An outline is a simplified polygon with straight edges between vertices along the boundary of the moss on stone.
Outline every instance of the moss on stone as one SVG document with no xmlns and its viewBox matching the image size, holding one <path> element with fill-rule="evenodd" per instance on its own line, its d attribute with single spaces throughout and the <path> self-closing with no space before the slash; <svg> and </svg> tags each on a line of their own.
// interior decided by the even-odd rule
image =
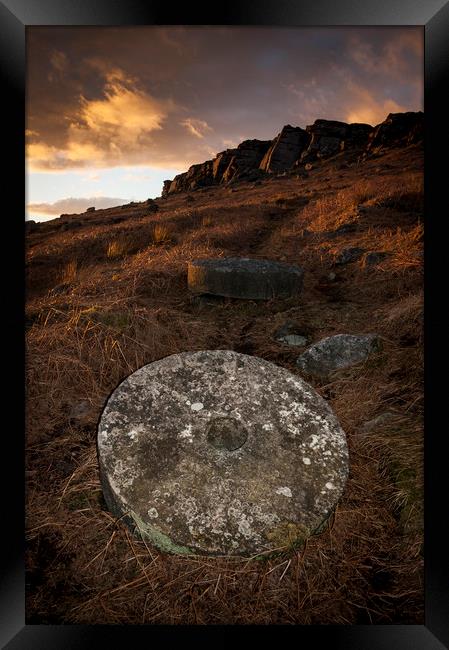
<svg viewBox="0 0 449 650">
<path fill-rule="evenodd" d="M 129 515 L 134 522 L 142 538 L 149 541 L 162 551 L 175 554 L 196 555 L 191 549 L 185 546 L 178 545 L 173 542 L 170 537 L 163 533 L 155 527 L 145 522 L 133 511 L 129 511 Z"/>
</svg>

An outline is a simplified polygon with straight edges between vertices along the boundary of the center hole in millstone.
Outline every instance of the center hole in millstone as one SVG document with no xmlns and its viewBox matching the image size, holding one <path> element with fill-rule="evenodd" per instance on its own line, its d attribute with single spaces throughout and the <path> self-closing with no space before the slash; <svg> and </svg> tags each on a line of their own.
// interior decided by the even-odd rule
<svg viewBox="0 0 449 650">
<path fill-rule="evenodd" d="M 238 449 L 246 442 L 248 435 L 247 431 L 239 421 L 233 418 L 227 417 L 215 418 L 210 423 L 207 432 L 207 438 L 209 443 L 216 448 L 221 450 L 224 449 L 231 451 Z"/>
</svg>

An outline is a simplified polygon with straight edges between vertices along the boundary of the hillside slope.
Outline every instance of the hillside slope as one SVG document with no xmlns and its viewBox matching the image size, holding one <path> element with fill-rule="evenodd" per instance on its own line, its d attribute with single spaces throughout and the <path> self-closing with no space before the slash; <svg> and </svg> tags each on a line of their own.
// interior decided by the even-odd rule
<svg viewBox="0 0 449 650">
<path fill-rule="evenodd" d="M 158 200 L 65 217 L 30 228 L 26 240 L 27 270 L 27 606 L 27 623 L 306 624 L 423 623 L 422 551 L 422 377 L 423 151 L 420 142 L 384 146 L 364 157 L 344 150 L 314 161 L 308 170 L 300 168 L 206 186 L 193 192 L 175 191 Z M 351 475 L 331 525 L 300 550 L 262 563 L 221 559 L 189 559 L 165 555 L 131 537 L 129 531 L 108 513 L 101 494 L 96 457 L 96 426 L 107 397 L 120 381 L 144 364 L 179 351 L 224 348 L 262 357 L 299 374 L 295 359 L 304 349 L 277 342 L 275 333 L 285 324 L 312 343 L 336 333 L 378 333 L 382 349 L 365 363 L 337 373 L 327 381 L 309 380 L 331 404 L 348 437 Z M 303 293 L 295 299 L 256 302 L 192 296 L 186 286 L 187 261 L 196 257 L 236 255 L 284 261 L 302 266 L 305 273 Z M 362 248 L 359 259 L 342 263 L 344 251 Z"/>
</svg>

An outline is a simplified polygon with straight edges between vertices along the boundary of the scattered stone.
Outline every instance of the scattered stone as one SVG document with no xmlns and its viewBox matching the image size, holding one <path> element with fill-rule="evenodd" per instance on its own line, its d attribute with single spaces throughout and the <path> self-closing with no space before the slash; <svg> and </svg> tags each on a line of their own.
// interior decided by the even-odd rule
<svg viewBox="0 0 449 650">
<path fill-rule="evenodd" d="M 181 554 L 249 557 L 272 553 L 275 549 L 296 547 L 322 528 L 343 493 L 348 473 L 348 453 L 346 436 L 329 405 L 310 385 L 285 369 L 259 358 L 224 350 L 177 353 L 140 368 L 119 385 L 108 400 L 98 427 L 98 451 L 101 482 L 106 503 L 111 512 L 132 528 L 134 532 L 163 551 Z"/>
<path fill-rule="evenodd" d="M 382 413 L 370 420 L 364 423 L 360 428 L 360 433 L 369 433 L 375 430 L 396 416 L 398 414 L 388 411 Z"/>
<path fill-rule="evenodd" d="M 286 298 L 297 295 L 301 292 L 303 281 L 303 272 L 301 268 L 289 264 L 266 260 L 260 260 L 245 258 L 213 258 L 209 259 L 192 260 L 188 265 L 188 283 L 189 289 L 197 293 L 211 294 L 234 298 L 257 299 Z"/>
<path fill-rule="evenodd" d="M 319 378 L 326 378 L 333 372 L 337 370 L 349 367 L 367 359 L 370 354 L 378 349 L 378 338 L 375 334 L 361 335 L 338 334 L 330 337 L 325 338 L 308 348 L 297 360 L 297 366 L 309 375 Z"/>
<path fill-rule="evenodd" d="M 382 251 L 372 252 L 368 253 L 363 257 L 362 264 L 364 266 L 373 266 L 378 264 L 388 257 L 389 253 Z"/>
<path fill-rule="evenodd" d="M 69 412 L 69 419 L 76 421 L 82 421 L 88 418 L 92 413 L 92 408 L 90 404 L 86 399 L 82 401 L 73 405 Z"/>
<path fill-rule="evenodd" d="M 281 327 L 277 329 L 274 335 L 275 340 L 282 343 L 293 346 L 303 346 L 307 345 L 308 339 L 300 333 L 300 329 L 298 325 L 293 321 L 287 320 Z"/>
<path fill-rule="evenodd" d="M 278 339 L 278 341 L 286 344 L 292 346 L 302 347 L 306 346 L 308 341 L 306 337 L 299 335 L 294 334 L 290 334 Z"/>
<path fill-rule="evenodd" d="M 350 247 L 352 248 L 347 248 L 342 251 L 337 257 L 334 264 L 341 265 L 347 264 L 353 262 L 354 262 L 360 259 L 365 251 L 361 248 L 357 247 Z"/>
</svg>

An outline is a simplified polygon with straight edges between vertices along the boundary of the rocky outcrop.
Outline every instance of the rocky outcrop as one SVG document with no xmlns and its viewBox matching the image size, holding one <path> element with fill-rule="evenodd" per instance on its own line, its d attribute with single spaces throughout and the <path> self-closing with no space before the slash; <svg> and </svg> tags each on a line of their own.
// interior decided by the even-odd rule
<svg viewBox="0 0 449 650">
<path fill-rule="evenodd" d="M 370 137 L 366 148 L 368 153 L 378 153 L 386 147 L 407 146 L 422 141 L 424 136 L 424 112 L 391 113 L 387 116 L 386 120 L 375 127 Z"/>
<path fill-rule="evenodd" d="M 310 138 L 307 132 L 303 128 L 286 125 L 274 140 L 260 163 L 260 169 L 267 172 L 280 172 L 291 168 L 302 152 L 308 144 Z"/>
<path fill-rule="evenodd" d="M 260 162 L 271 144 L 271 141 L 261 141 L 256 139 L 243 141 L 237 148 L 219 152 L 215 158 L 200 164 L 192 165 L 187 172 L 178 175 L 171 181 L 164 181 L 162 196 L 181 191 L 189 191 L 214 184 L 218 184 L 238 179 L 245 178 L 249 180 L 254 180 L 260 175 L 258 171 Z"/>
<path fill-rule="evenodd" d="M 317 158 L 325 158 L 335 154 L 342 150 L 361 148 L 367 144 L 369 136 L 373 129 L 370 125 L 361 123 L 348 124 L 343 122 L 319 119 L 312 125 L 307 126 L 306 130 L 309 136 L 309 143 L 306 149 L 302 153 L 299 162 L 304 163 L 308 162 Z"/>
<path fill-rule="evenodd" d="M 203 187 L 242 180 L 256 180 L 268 173 L 283 173 L 296 168 L 308 170 L 312 168 L 312 163 L 348 151 L 358 152 L 359 159 L 378 153 L 389 146 L 406 146 L 423 140 L 424 117 L 422 112 L 406 112 L 408 113 L 389 114 L 385 121 L 374 127 L 368 124 L 360 123 L 348 124 L 340 121 L 319 119 L 304 129 L 286 124 L 273 141 L 246 140 L 235 148 L 219 152 L 214 159 L 193 165 L 184 173 L 178 175 L 172 180 L 164 181 L 162 197 L 176 192 L 196 190 Z"/>
</svg>

